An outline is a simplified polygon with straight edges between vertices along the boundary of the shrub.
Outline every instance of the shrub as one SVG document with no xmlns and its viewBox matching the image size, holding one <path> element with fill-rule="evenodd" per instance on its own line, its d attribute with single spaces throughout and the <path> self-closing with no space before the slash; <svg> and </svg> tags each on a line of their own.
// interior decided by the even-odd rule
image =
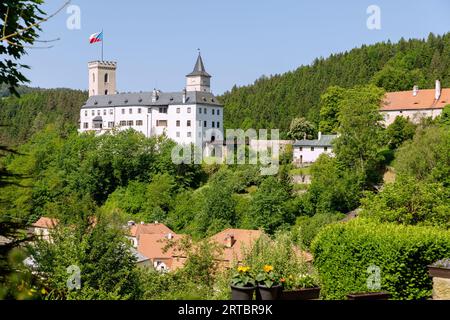
<svg viewBox="0 0 450 320">
<path fill-rule="evenodd" d="M 306 262 L 303 255 L 301 255 L 296 244 L 289 233 L 283 232 L 278 232 L 274 240 L 264 234 L 257 240 L 251 248 L 244 248 L 244 258 L 242 263 L 246 266 L 250 266 L 251 270 L 258 271 L 263 270 L 266 265 L 272 266 L 281 276 L 286 277 L 293 275 L 305 274 L 313 272 L 310 267 Z"/>
<path fill-rule="evenodd" d="M 373 265 L 380 268 L 381 289 L 390 292 L 393 299 L 425 299 L 431 296 L 432 281 L 427 272 L 427 265 L 450 255 L 450 232 L 432 227 L 405 226 L 387 223 L 382 224 L 360 218 L 347 223 L 340 223 L 331 225 L 324 228 L 315 239 L 312 244 L 312 251 L 314 255 L 314 263 L 318 270 L 322 285 L 322 293 L 325 299 L 343 299 L 348 293 L 370 291 L 367 287 L 369 280 L 368 268 Z"/>
<path fill-rule="evenodd" d="M 293 231 L 294 235 L 304 246 L 309 247 L 312 241 L 322 228 L 332 223 L 336 222 L 345 218 L 345 214 L 339 213 L 319 213 L 311 217 L 307 216 L 302 216 L 298 218 L 295 226 Z"/>
</svg>

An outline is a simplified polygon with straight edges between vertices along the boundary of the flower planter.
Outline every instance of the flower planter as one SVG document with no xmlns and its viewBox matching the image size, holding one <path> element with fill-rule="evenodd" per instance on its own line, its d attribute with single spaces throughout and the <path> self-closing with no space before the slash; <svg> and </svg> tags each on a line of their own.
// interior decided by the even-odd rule
<svg viewBox="0 0 450 320">
<path fill-rule="evenodd" d="M 314 288 L 305 288 L 293 290 L 285 291 L 283 290 L 281 294 L 281 300 L 307 300 L 318 299 L 320 295 L 320 287 L 316 287 Z"/>
<path fill-rule="evenodd" d="M 272 286 L 271 288 L 262 285 L 258 285 L 256 297 L 257 297 L 257 300 L 277 300 L 281 297 L 282 287 L 281 285 Z"/>
<path fill-rule="evenodd" d="M 257 287 L 238 287 L 231 285 L 231 300 L 247 300 L 245 301 L 251 300 L 253 299 L 253 295 L 256 288 Z"/>
<path fill-rule="evenodd" d="M 428 266 L 429 275 L 432 277 L 450 279 L 450 269 L 446 268 L 437 267 L 433 266 Z"/>
<path fill-rule="evenodd" d="M 390 294 L 387 292 L 370 292 L 368 293 L 360 293 L 348 294 L 347 296 L 348 300 L 387 300 L 390 298 Z"/>
</svg>

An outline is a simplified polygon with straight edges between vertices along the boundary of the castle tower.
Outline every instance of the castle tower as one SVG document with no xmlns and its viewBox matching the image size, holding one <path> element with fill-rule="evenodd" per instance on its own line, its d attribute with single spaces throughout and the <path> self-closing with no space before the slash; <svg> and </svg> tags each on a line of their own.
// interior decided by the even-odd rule
<svg viewBox="0 0 450 320">
<path fill-rule="evenodd" d="M 206 72 L 202 59 L 200 52 L 199 54 L 196 63 L 192 72 L 186 76 L 186 91 L 195 91 L 210 92 L 210 80 L 211 76 Z"/>
<path fill-rule="evenodd" d="M 94 61 L 88 63 L 89 75 L 89 96 L 100 95 L 110 95 L 116 93 L 116 73 L 117 63 L 110 61 Z"/>
</svg>

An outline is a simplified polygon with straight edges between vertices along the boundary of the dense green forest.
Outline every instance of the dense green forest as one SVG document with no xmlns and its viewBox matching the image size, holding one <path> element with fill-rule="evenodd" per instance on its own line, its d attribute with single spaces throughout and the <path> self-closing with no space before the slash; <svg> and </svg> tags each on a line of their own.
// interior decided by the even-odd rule
<svg viewBox="0 0 450 320">
<path fill-rule="evenodd" d="M 79 111 L 81 107 L 85 102 L 87 98 L 87 92 L 67 89 L 33 89 L 25 87 L 21 97 L 11 96 L 0 99 L 0 123 L 3 127 L 0 128 L 0 140 L 4 144 L 12 146 L 20 144 L 26 141 L 35 133 L 43 129 L 46 125 L 51 124 L 63 128 L 65 132 L 70 132 L 77 129 L 79 117 Z"/>
<path fill-rule="evenodd" d="M 297 70 L 280 75 L 264 76 L 257 80 L 251 85 L 240 87 L 233 87 L 231 91 L 225 93 L 220 99 L 225 106 L 225 127 L 232 128 L 278 128 L 286 133 L 293 118 L 304 116 L 317 125 L 319 121 L 320 99 L 321 94 L 330 86 L 335 85 L 346 88 L 371 83 L 383 88 L 387 91 L 412 90 L 413 86 L 418 84 L 420 88 L 433 88 L 436 79 L 440 79 L 443 87 L 450 87 L 450 33 L 440 36 L 430 34 L 427 40 L 401 40 L 397 43 L 385 42 L 363 46 L 344 53 L 334 54 L 327 58 L 317 58 L 311 65 L 299 67 Z"/>
</svg>

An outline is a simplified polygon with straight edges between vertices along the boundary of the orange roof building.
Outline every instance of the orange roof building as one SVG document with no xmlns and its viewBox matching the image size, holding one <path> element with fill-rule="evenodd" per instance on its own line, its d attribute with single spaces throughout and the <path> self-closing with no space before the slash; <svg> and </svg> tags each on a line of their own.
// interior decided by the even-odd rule
<svg viewBox="0 0 450 320">
<path fill-rule="evenodd" d="M 57 219 L 45 217 L 40 217 L 36 222 L 32 224 L 32 227 L 37 228 L 48 229 L 52 229 L 56 227 L 59 222 L 59 220 Z"/>
<path fill-rule="evenodd" d="M 422 90 L 415 86 L 412 91 L 391 92 L 386 94 L 386 95 L 380 110 L 384 117 L 385 124 L 390 125 L 398 115 L 409 119 L 416 124 L 423 118 L 429 117 L 434 118 L 440 115 L 444 107 L 450 103 L 450 88 L 441 89 L 440 83 L 437 79 L 435 89 L 428 89 Z"/>
<path fill-rule="evenodd" d="M 137 251 L 141 254 L 150 259 L 154 267 L 159 271 L 174 270 L 182 266 L 185 258 L 182 258 L 178 259 L 179 253 L 176 247 L 171 247 L 170 244 L 174 244 L 175 242 L 180 240 L 185 236 L 172 233 L 156 234 L 140 234 Z M 181 259 L 182 262 L 178 261 Z"/>
<path fill-rule="evenodd" d="M 262 233 L 260 230 L 229 229 L 227 229 L 211 237 L 210 240 L 220 245 L 223 245 L 223 251 L 219 257 L 217 257 L 217 260 L 230 264 L 234 262 L 240 262 L 244 259 L 245 250 L 250 250 L 255 242 L 261 237 Z"/>
</svg>

